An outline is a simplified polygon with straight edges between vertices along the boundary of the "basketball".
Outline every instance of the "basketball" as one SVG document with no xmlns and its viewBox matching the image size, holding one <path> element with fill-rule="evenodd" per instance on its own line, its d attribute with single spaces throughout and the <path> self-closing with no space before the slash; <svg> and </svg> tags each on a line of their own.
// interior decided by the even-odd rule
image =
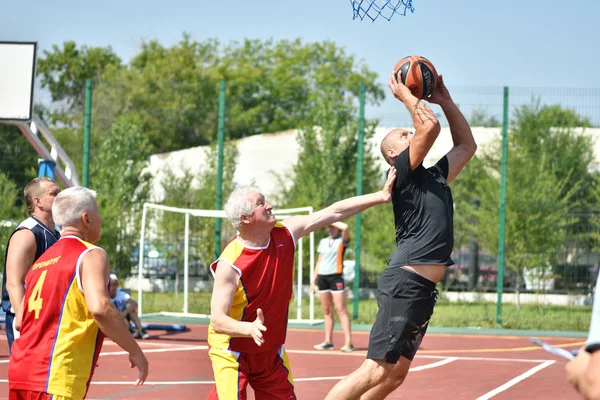
<svg viewBox="0 0 600 400">
<path fill-rule="evenodd" d="M 434 66 L 429 60 L 424 57 L 418 56 L 409 56 L 400 60 L 394 67 L 394 72 L 397 78 L 400 71 L 401 73 L 401 82 L 408 87 L 413 95 L 419 99 L 428 98 L 436 88 L 438 76 Z"/>
</svg>

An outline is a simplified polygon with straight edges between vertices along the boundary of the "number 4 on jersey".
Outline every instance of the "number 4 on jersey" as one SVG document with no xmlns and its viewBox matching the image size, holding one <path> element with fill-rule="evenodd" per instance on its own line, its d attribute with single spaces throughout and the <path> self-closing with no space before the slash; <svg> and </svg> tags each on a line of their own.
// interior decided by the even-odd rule
<svg viewBox="0 0 600 400">
<path fill-rule="evenodd" d="M 43 305 L 43 299 L 41 296 L 43 284 L 47 273 L 47 271 L 43 271 L 38 279 L 38 280 L 34 287 L 31 295 L 28 301 L 28 309 L 31 313 L 31 311 L 35 311 L 35 319 L 38 319 L 40 311 Z"/>
</svg>

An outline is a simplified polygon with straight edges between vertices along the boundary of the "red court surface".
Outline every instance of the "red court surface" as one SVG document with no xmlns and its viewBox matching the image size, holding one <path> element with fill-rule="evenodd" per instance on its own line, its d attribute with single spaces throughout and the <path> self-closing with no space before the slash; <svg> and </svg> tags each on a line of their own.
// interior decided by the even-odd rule
<svg viewBox="0 0 600 400">
<path fill-rule="evenodd" d="M 566 361 L 532 345 L 526 337 L 479 335 L 455 335 L 431 333 L 427 335 L 403 386 L 387 399 L 418 399 L 422 400 L 445 399 L 512 400 L 549 399 L 574 400 L 579 398 L 565 380 L 564 369 Z M 204 399 L 212 384 L 213 376 L 207 349 L 205 325 L 187 325 L 191 328 L 188 332 L 167 334 L 163 331 L 153 331 L 154 335 L 150 340 L 139 341 L 150 362 L 150 374 L 144 387 L 132 386 L 136 376 L 135 370 L 128 369 L 128 356 L 110 340 L 106 340 L 87 399 Z M 355 352 L 351 353 L 313 351 L 312 345 L 323 340 L 322 330 L 289 329 L 286 347 L 290 358 L 298 399 L 321 400 L 336 382 L 359 366 L 365 358 L 368 336 L 368 332 L 354 332 Z M 0 399 L 7 398 L 8 389 L 7 378 L 8 361 L 6 339 L 0 339 Z M 580 347 L 582 338 L 543 338 L 549 343 L 570 349 Z M 342 335 L 337 331 L 333 337 L 341 346 Z M 249 399 L 255 398 L 249 389 Z"/>
</svg>

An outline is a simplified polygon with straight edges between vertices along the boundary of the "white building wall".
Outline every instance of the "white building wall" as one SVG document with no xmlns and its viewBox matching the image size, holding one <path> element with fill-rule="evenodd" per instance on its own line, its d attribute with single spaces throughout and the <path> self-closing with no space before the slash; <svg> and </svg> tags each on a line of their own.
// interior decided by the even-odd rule
<svg viewBox="0 0 600 400">
<path fill-rule="evenodd" d="M 262 134 L 240 139 L 235 142 L 239 151 L 238 162 L 234 177 L 235 184 L 239 186 L 251 185 L 257 187 L 268 199 L 278 192 L 278 183 L 274 174 L 284 175 L 290 173 L 298 158 L 299 147 L 296 139 L 298 130 L 291 130 L 272 134 Z M 207 146 L 201 146 L 183 150 L 151 156 L 148 170 L 156 177 L 153 192 L 153 201 L 161 201 L 164 195 L 160 186 L 160 182 L 163 178 L 162 169 L 168 165 L 177 176 L 183 176 L 183 169 L 198 171 L 204 168 Z M 427 166 L 432 165 L 452 148 L 452 140 L 449 128 L 445 127 L 441 131 L 428 156 L 423 163 Z M 480 151 L 485 151 L 494 140 L 499 140 L 501 136 L 501 128 L 491 128 L 473 127 L 472 131 Z M 373 150 L 382 170 L 386 169 L 387 165 L 379 153 L 379 143 L 393 127 L 378 127 L 372 140 L 373 144 Z M 596 140 L 594 148 L 595 159 L 590 167 L 600 170 L 600 140 Z M 591 135 L 595 138 L 600 137 L 600 129 L 586 129 L 586 133 Z M 413 127 L 404 129 L 413 130 Z"/>
</svg>

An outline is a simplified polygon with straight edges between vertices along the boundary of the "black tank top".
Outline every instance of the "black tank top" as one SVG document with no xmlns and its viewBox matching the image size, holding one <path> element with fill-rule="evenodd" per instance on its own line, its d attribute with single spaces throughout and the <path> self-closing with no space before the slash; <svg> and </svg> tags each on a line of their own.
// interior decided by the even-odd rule
<svg viewBox="0 0 600 400">
<path fill-rule="evenodd" d="M 453 224 L 453 200 L 450 188 L 446 180 L 448 172 L 448 161 L 446 156 L 439 160 L 437 164 L 429 168 L 425 168 L 421 163 L 413 172 L 410 167 L 409 147 L 399 154 L 394 164 L 397 171 L 396 183 L 392 192 L 392 201 L 395 221 L 397 246 L 388 263 L 390 267 L 425 264 L 450 265 L 455 264 L 450 257 L 454 245 Z"/>
<path fill-rule="evenodd" d="M 7 243 L 4 264 L 2 283 L 2 309 L 6 312 L 11 313 L 11 305 L 7 289 L 6 288 L 6 262 L 10 240 L 14 234 L 16 232 L 22 229 L 29 229 L 34 235 L 36 243 L 36 252 L 34 260 L 36 260 L 51 246 L 59 240 L 61 234 L 56 230 L 52 231 L 39 220 L 33 216 L 31 216 L 23 221 L 12 233 Z"/>
</svg>

